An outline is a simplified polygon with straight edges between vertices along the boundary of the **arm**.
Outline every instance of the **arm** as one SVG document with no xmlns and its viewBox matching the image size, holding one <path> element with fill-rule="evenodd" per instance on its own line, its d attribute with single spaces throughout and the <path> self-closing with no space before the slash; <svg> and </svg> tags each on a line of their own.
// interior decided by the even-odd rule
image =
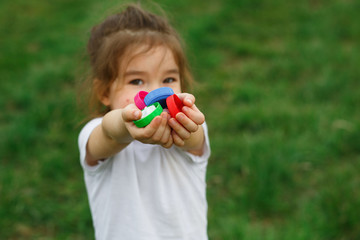
<svg viewBox="0 0 360 240">
<path fill-rule="evenodd" d="M 205 120 L 203 113 L 196 107 L 195 102 L 195 97 L 190 94 L 183 93 L 178 96 L 183 102 L 184 106 L 181 113 L 176 114 L 176 120 L 172 118 L 169 120 L 169 124 L 173 130 L 172 131 L 172 135 L 174 144 L 195 155 L 201 156 L 203 153 L 203 147 L 205 139 L 204 131 L 201 125 Z"/>
<path fill-rule="evenodd" d="M 124 148 L 131 142 L 130 135 L 127 130 L 124 122 L 122 118 L 122 109 L 118 109 L 108 112 L 104 117 L 101 124 L 94 129 L 89 138 L 86 149 L 86 160 L 89 165 L 93 166 L 97 164 L 98 160 L 105 159 L 115 154 L 120 151 Z"/>
<path fill-rule="evenodd" d="M 186 151 L 195 155 L 199 156 L 203 155 L 203 147 L 205 140 L 204 131 L 201 125 L 198 129 L 196 132 L 191 133 L 189 138 L 185 139 L 182 139 L 182 138 L 178 136 L 176 132 L 173 132 L 174 143 L 179 146 Z"/>
<path fill-rule="evenodd" d="M 173 142 L 172 140 L 170 128 L 167 123 L 168 118 L 167 113 L 162 113 L 162 115 L 155 118 L 153 120 L 149 125 L 144 128 L 137 128 L 133 122 L 133 120 L 138 120 L 141 116 L 141 112 L 134 104 L 130 104 L 123 109 L 119 109 L 113 110 L 106 114 L 102 120 L 102 124 L 96 127 L 91 134 L 88 141 L 87 146 L 86 160 L 89 165 L 93 166 L 97 164 L 99 160 L 105 159 L 116 154 L 124 148 L 135 139 L 145 143 L 159 144 L 166 148 L 171 147 Z"/>
</svg>

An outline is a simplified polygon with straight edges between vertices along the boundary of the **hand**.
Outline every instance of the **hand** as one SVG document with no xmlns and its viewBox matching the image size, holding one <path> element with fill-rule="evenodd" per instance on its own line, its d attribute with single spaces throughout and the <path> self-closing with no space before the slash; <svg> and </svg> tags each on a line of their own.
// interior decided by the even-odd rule
<svg viewBox="0 0 360 240">
<path fill-rule="evenodd" d="M 122 112 L 122 117 L 124 121 L 126 127 L 128 131 L 132 138 L 144 143 L 151 144 L 158 144 L 166 148 L 170 148 L 173 143 L 173 139 L 171 135 L 171 129 L 168 124 L 169 114 L 165 112 L 158 116 L 153 119 L 150 124 L 143 128 L 139 128 L 132 122 L 141 118 L 141 112 L 134 104 L 130 104 L 124 108 Z"/>
<path fill-rule="evenodd" d="M 168 121 L 169 125 L 172 129 L 171 133 L 173 140 L 174 144 L 178 146 L 184 146 L 186 140 L 190 138 L 192 133 L 196 132 L 201 124 L 203 124 L 205 120 L 204 114 L 196 107 L 195 102 L 195 98 L 193 95 L 186 93 L 177 94 L 182 101 L 184 105 L 181 112 L 176 115 L 176 119 L 172 118 Z"/>
</svg>

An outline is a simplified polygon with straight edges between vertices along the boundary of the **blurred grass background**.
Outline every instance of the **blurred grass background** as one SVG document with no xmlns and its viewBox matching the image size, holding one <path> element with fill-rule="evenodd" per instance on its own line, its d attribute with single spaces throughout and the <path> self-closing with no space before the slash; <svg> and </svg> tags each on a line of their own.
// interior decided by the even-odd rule
<svg viewBox="0 0 360 240">
<path fill-rule="evenodd" d="M 297 1 L 275 0 L 240 0 L 178 1 L 162 0 L 157 2 L 166 12 L 187 43 L 187 51 L 198 83 L 194 89 L 198 104 L 206 115 L 211 137 L 212 153 L 208 168 L 209 235 L 212 240 L 242 239 L 248 240 L 356 239 L 360 239 L 360 108 L 359 78 L 360 46 L 360 2 L 353 0 L 303 0 Z M 93 228 L 81 169 L 78 158 L 77 138 L 85 112 L 76 105 L 77 86 L 83 71 L 85 47 L 90 28 L 107 13 L 118 7 L 119 1 L 71 0 L 44 1 L 5 0 L 0 2 L 0 66 L 1 72 L 0 93 L 0 239 L 93 239 Z"/>
</svg>

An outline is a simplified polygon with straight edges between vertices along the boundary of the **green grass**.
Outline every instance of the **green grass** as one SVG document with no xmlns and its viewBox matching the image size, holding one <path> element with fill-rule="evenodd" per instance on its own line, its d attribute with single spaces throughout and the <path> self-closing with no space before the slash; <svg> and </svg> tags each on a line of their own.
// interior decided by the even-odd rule
<svg viewBox="0 0 360 240">
<path fill-rule="evenodd" d="M 359 93 L 360 31 L 359 2 L 354 0 L 306 1 L 264 0 L 218 1 L 177 1 L 163 0 L 157 2 L 165 9 L 187 44 L 187 51 L 198 83 L 194 89 L 198 104 L 206 115 L 211 137 L 212 154 L 208 168 L 209 235 L 212 240 L 242 239 L 247 240 L 357 239 L 360 235 L 360 174 L 360 124 Z M 89 29 L 111 9 L 117 8 L 116 1 L 101 3 L 97 1 L 25 1 L 0 1 L 0 90 L 0 160 L 0 239 L 93 239 L 93 229 L 77 149 L 78 124 L 84 116 L 84 110 L 76 108 L 76 87 L 83 74 L 83 57 Z"/>
</svg>

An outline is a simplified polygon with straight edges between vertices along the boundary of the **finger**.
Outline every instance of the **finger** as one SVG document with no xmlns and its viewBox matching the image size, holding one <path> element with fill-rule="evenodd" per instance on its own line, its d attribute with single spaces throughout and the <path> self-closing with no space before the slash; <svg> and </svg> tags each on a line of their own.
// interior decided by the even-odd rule
<svg viewBox="0 0 360 240">
<path fill-rule="evenodd" d="M 160 124 L 155 132 L 152 137 L 152 140 L 157 143 L 165 143 L 161 141 L 162 139 L 167 126 L 167 118 L 166 113 L 162 113 L 160 116 L 161 120 Z"/>
<path fill-rule="evenodd" d="M 160 116 L 156 116 L 150 123 L 150 124 L 145 127 L 140 129 L 141 130 L 139 136 L 137 136 L 141 139 L 148 139 L 152 138 L 152 137 L 158 129 L 161 123 L 162 119 Z"/>
<path fill-rule="evenodd" d="M 179 137 L 177 133 L 173 130 L 171 134 L 172 134 L 173 143 L 178 146 L 180 147 L 184 146 L 185 142 L 184 141 L 181 137 Z"/>
<path fill-rule="evenodd" d="M 162 147 L 167 148 L 168 148 L 172 147 L 173 143 L 173 141 L 172 137 L 170 137 L 168 142 L 162 145 Z"/>
<path fill-rule="evenodd" d="M 196 132 L 198 128 L 198 125 L 183 113 L 181 112 L 176 115 L 176 119 L 187 131 L 192 132 Z"/>
<path fill-rule="evenodd" d="M 170 138 L 171 138 L 171 130 L 172 130 L 170 126 L 168 124 L 168 114 L 165 114 L 165 118 L 167 119 L 166 124 L 165 130 L 162 137 L 160 141 L 161 143 L 166 144 L 168 143 Z"/>
<path fill-rule="evenodd" d="M 128 104 L 122 111 L 122 117 L 125 122 L 128 122 L 140 119 L 142 114 L 140 110 L 133 104 Z"/>
<path fill-rule="evenodd" d="M 171 135 L 171 131 L 172 131 L 170 127 L 168 125 L 167 128 L 163 136 L 162 142 L 163 142 L 165 143 L 161 145 L 166 148 L 170 148 L 171 147 L 173 143 L 173 139 Z"/>
<path fill-rule="evenodd" d="M 177 134 L 180 138 L 185 140 L 191 137 L 191 132 L 189 131 L 175 119 L 173 118 L 172 117 L 169 121 L 169 125 Z"/>
<path fill-rule="evenodd" d="M 182 93 L 178 94 L 178 96 L 181 100 L 185 106 L 191 107 L 195 102 L 195 98 L 192 94 L 186 93 Z"/>
<path fill-rule="evenodd" d="M 182 109 L 182 112 L 195 123 L 198 125 L 200 125 L 204 123 L 205 119 L 205 117 L 203 113 L 197 108 L 195 104 L 190 108 L 186 106 L 185 105 Z"/>
</svg>

